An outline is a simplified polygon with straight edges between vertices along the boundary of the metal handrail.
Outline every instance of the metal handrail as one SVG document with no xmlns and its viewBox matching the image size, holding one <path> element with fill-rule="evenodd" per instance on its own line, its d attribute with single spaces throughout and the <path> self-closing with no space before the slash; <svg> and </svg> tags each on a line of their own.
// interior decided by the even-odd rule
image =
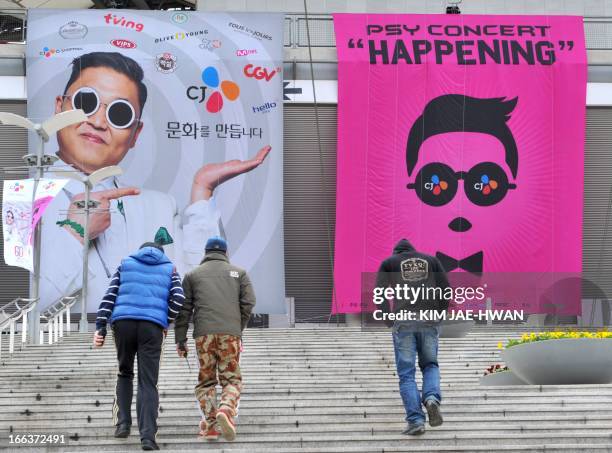
<svg viewBox="0 0 612 453">
<path fill-rule="evenodd" d="M 64 336 L 64 331 L 68 334 L 71 330 L 71 308 L 77 301 L 80 290 L 71 295 L 62 297 L 52 305 L 47 308 L 40 316 L 41 320 L 46 322 L 46 328 L 48 335 L 48 344 L 52 344 Z M 40 344 L 44 344 L 44 329 L 41 328 L 39 332 L 40 338 Z"/>
<path fill-rule="evenodd" d="M 29 312 L 33 309 L 38 299 L 17 298 L 1 307 L 0 308 L 0 313 L 3 318 L 0 322 L 0 358 L 2 351 L 2 333 L 5 328 L 9 326 L 9 353 L 11 357 L 14 352 L 15 340 L 15 328 L 18 320 L 22 319 L 21 347 L 23 348 L 27 341 L 27 317 Z M 13 305 L 18 309 L 11 313 L 7 313 L 6 310 Z M 26 302 L 21 307 L 18 302 Z"/>
</svg>

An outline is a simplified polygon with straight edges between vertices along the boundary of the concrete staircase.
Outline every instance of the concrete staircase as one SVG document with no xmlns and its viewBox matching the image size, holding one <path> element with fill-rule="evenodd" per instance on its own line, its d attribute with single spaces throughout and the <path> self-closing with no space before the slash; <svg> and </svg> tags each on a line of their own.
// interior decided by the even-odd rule
<svg viewBox="0 0 612 453">
<path fill-rule="evenodd" d="M 245 350 L 241 360 L 245 385 L 238 421 L 238 438 L 233 442 L 207 442 L 196 438 L 199 415 L 193 393 L 197 372 L 196 357 L 191 353 L 191 374 L 184 360 L 175 355 L 172 333 L 167 339 L 162 363 L 159 388 L 161 396 L 158 442 L 165 451 L 198 450 L 224 452 L 384 452 L 407 451 L 612 451 L 612 386 L 554 386 L 478 387 L 478 379 L 488 365 L 499 362 L 497 342 L 520 334 L 516 330 L 475 328 L 466 338 L 441 339 L 440 362 L 442 374 L 444 425 L 416 438 L 402 436 L 404 414 L 398 391 L 390 333 L 386 331 L 364 332 L 357 328 L 311 329 L 248 329 L 244 339 Z M 13 451 L 139 451 L 140 445 L 136 428 L 128 440 L 114 439 L 111 414 L 116 372 L 112 338 L 101 351 L 90 348 L 90 335 L 73 334 L 54 346 L 31 346 L 11 358 L 3 351 L 3 364 L 0 368 L 0 446 Z M 10 430 L 15 434 L 40 433 L 66 434 L 68 445 L 35 448 L 6 446 Z"/>
</svg>

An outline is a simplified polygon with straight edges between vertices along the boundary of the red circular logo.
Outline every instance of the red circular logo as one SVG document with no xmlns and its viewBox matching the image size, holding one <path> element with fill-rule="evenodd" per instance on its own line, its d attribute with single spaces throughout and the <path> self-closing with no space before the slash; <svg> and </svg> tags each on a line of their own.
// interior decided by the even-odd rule
<svg viewBox="0 0 612 453">
<path fill-rule="evenodd" d="M 115 39 L 110 42 L 113 46 L 124 49 L 132 49 L 137 47 L 135 43 L 131 41 L 124 39 Z"/>
</svg>

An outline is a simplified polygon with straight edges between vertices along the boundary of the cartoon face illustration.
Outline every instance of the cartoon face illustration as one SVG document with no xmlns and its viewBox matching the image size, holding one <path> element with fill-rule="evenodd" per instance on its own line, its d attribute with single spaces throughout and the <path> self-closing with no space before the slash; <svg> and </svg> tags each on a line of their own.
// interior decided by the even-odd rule
<svg viewBox="0 0 612 453">
<path fill-rule="evenodd" d="M 520 210 L 511 210 L 512 200 L 517 191 L 518 155 L 517 144 L 507 123 L 518 102 L 517 98 L 509 100 L 502 98 L 478 98 L 455 94 L 438 96 L 430 101 L 410 128 L 406 149 L 406 166 L 411 181 L 406 185 L 420 203 L 420 218 L 425 230 L 433 234 L 419 245 L 432 253 L 439 251 L 450 254 L 460 260 L 486 249 L 487 242 L 479 239 L 486 237 L 490 244 L 499 234 L 503 234 L 504 225 L 511 225 L 513 215 L 519 215 Z"/>
<path fill-rule="evenodd" d="M 7 210 L 5 216 L 5 223 L 8 225 L 13 225 L 14 223 L 14 215 L 12 211 L 11 210 Z"/>
</svg>

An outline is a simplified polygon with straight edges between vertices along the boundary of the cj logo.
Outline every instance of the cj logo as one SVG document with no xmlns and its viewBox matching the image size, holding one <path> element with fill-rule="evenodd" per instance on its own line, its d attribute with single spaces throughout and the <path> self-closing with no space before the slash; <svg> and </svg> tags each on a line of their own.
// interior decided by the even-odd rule
<svg viewBox="0 0 612 453">
<path fill-rule="evenodd" d="M 486 174 L 481 176 L 481 182 L 474 183 L 474 188 L 478 191 L 482 192 L 483 195 L 488 195 L 494 190 L 498 189 L 498 183 L 495 179 L 490 179 L 488 175 Z"/>
<path fill-rule="evenodd" d="M 254 66 L 253 64 L 249 64 L 244 67 L 243 71 L 245 76 L 259 80 L 265 79 L 266 81 L 270 81 L 276 74 L 281 72 L 281 68 L 278 67 L 270 71 L 268 69 L 258 66 Z"/>
<path fill-rule="evenodd" d="M 240 92 L 240 88 L 235 82 L 228 80 L 220 81 L 219 73 L 216 68 L 209 66 L 202 71 L 201 78 L 204 84 L 203 86 L 191 86 L 187 88 L 186 95 L 189 99 L 197 101 L 200 104 L 206 100 L 208 88 L 214 90 L 206 102 L 206 110 L 211 113 L 217 113 L 223 108 L 224 98 L 230 101 L 235 101 L 239 96 Z"/>
<path fill-rule="evenodd" d="M 448 186 L 447 181 L 441 180 L 437 174 L 433 174 L 431 178 L 430 182 L 426 182 L 424 185 L 425 189 L 433 192 L 434 195 L 439 195 L 442 191 L 447 190 Z"/>
</svg>

